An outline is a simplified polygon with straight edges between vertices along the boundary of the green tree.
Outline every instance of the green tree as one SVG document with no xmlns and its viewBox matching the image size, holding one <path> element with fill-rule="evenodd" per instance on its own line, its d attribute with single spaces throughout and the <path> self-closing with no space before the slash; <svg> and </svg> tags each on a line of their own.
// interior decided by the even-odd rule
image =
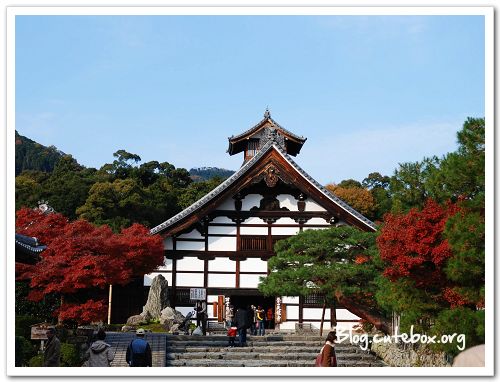
<svg viewBox="0 0 500 382">
<path fill-rule="evenodd" d="M 371 173 L 362 181 L 362 186 L 370 191 L 375 201 L 374 210 L 370 218 L 375 221 L 382 221 L 384 214 L 390 211 L 392 207 L 392 200 L 391 195 L 389 191 L 390 181 L 390 176 L 384 176 L 377 172 Z"/>
<path fill-rule="evenodd" d="M 269 275 L 261 280 L 258 289 L 266 295 L 281 295 L 306 296 L 313 293 L 323 294 L 331 300 L 335 299 L 352 312 L 369 321 L 380 329 L 387 331 L 389 326 L 386 318 L 380 314 L 375 302 L 374 295 L 376 288 L 375 279 L 382 270 L 375 243 L 376 233 L 364 232 L 353 227 L 345 226 L 321 230 L 307 230 L 287 239 L 281 240 L 275 245 L 276 256 L 269 259 L 268 264 L 270 271 Z"/>
</svg>

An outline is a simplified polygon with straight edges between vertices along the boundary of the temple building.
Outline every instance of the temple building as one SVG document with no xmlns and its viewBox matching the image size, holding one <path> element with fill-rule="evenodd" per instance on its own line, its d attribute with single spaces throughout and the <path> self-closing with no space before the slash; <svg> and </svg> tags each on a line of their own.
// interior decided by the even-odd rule
<svg viewBox="0 0 500 382">
<path fill-rule="evenodd" d="M 306 139 L 289 131 L 277 123 L 266 109 L 263 119 L 249 130 L 229 138 L 228 154 L 233 155 L 243 153 L 243 164 L 238 171 L 202 198 L 181 212 L 152 229 L 151 233 L 164 237 L 165 263 L 153 273 L 144 277 L 144 285 L 148 286 L 156 275 L 161 274 L 167 279 L 170 286 L 170 304 L 184 314 L 192 310 L 195 302 L 191 299 L 190 292 L 191 288 L 204 288 L 210 321 L 223 322 L 228 306 L 259 305 L 272 313 L 273 324 L 282 329 L 294 329 L 296 325 L 309 323 L 318 328 L 321 320 L 323 297 L 314 295 L 306 297 L 286 296 L 265 297 L 258 290 L 259 279 L 268 275 L 268 259 L 274 256 L 273 246 L 277 241 L 310 229 L 322 229 L 344 225 L 350 225 L 366 231 L 376 231 L 373 223 L 323 187 L 294 162 L 292 158 L 298 155 Z M 326 325 L 351 326 L 358 322 L 359 318 L 341 306 L 326 308 Z"/>
</svg>

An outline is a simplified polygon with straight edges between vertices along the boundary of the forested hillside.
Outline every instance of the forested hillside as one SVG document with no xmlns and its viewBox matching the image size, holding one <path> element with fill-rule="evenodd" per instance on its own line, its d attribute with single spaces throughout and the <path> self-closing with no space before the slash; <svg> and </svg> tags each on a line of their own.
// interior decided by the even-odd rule
<svg viewBox="0 0 500 382">
<path fill-rule="evenodd" d="M 216 167 L 203 167 L 199 168 L 193 168 L 189 170 L 191 177 L 195 182 L 204 181 L 217 177 L 223 179 L 230 177 L 234 172 L 234 171 Z"/>
<path fill-rule="evenodd" d="M 53 146 L 46 147 L 26 137 L 19 135 L 17 131 L 15 131 L 15 172 L 16 176 L 25 170 L 33 170 L 47 172 L 52 172 L 56 164 L 64 154 L 55 147 Z"/>
</svg>

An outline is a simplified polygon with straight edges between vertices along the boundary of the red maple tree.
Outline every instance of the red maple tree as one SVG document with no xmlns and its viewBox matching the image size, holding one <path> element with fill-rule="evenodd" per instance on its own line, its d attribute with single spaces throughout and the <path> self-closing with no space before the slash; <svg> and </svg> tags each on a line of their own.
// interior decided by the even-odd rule
<svg viewBox="0 0 500 382">
<path fill-rule="evenodd" d="M 36 265 L 16 264 L 17 280 L 29 280 L 31 289 L 27 299 L 38 302 L 47 294 L 56 293 L 61 296 L 61 307 L 54 313 L 61 320 L 74 320 L 80 323 L 102 320 L 106 317 L 107 305 L 102 292 L 109 284 L 126 285 L 135 277 L 149 273 L 163 263 L 164 257 L 162 238 L 158 235 L 150 236 L 147 228 L 138 224 L 133 225 L 116 234 L 107 226 L 97 227 L 84 220 L 70 221 L 60 213 L 44 214 L 39 211 L 24 208 L 18 211 L 16 218 L 16 232 L 36 238 L 48 247 L 41 255 L 41 259 Z"/>
<path fill-rule="evenodd" d="M 450 286 L 445 274 L 444 269 L 446 262 L 453 254 L 450 246 L 444 235 L 444 231 L 447 220 L 459 211 L 460 207 L 456 204 L 449 203 L 443 206 L 429 198 L 422 210 L 412 209 L 406 215 L 388 214 L 383 218 L 385 223 L 377 242 L 381 258 L 386 264 L 384 275 L 393 281 L 403 277 L 407 277 L 414 280 L 416 288 L 440 290 L 438 298 L 446 299 L 450 294 L 446 292 Z"/>
</svg>

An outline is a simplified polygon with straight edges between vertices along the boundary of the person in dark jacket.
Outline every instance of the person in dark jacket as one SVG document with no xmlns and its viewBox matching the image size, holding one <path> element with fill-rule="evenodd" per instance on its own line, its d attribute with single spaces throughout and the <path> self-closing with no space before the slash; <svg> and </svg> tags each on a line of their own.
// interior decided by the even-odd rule
<svg viewBox="0 0 500 382">
<path fill-rule="evenodd" d="M 132 341 L 129 345 L 127 349 L 126 358 L 127 363 L 132 367 L 152 367 L 152 355 L 151 348 L 149 344 L 144 338 L 145 330 L 139 327 L 136 332 L 137 338 Z"/>
<path fill-rule="evenodd" d="M 111 362 L 114 358 L 115 353 L 111 351 L 111 346 L 104 341 L 106 334 L 103 328 L 100 328 L 96 336 L 97 340 L 92 343 L 92 344 L 85 354 L 85 359 L 88 360 L 88 367 L 109 367 Z"/>
<path fill-rule="evenodd" d="M 57 338 L 55 328 L 49 328 L 46 332 L 47 337 L 48 341 L 45 347 L 44 352 L 43 367 L 60 367 L 60 353 L 61 347 L 60 340 Z"/>
<path fill-rule="evenodd" d="M 234 318 L 234 321 L 236 325 L 238 332 L 240 346 L 243 347 L 247 346 L 246 341 L 246 332 L 247 330 L 250 326 L 250 322 L 248 314 L 248 312 L 244 307 L 240 307 L 237 311 Z"/>
</svg>

